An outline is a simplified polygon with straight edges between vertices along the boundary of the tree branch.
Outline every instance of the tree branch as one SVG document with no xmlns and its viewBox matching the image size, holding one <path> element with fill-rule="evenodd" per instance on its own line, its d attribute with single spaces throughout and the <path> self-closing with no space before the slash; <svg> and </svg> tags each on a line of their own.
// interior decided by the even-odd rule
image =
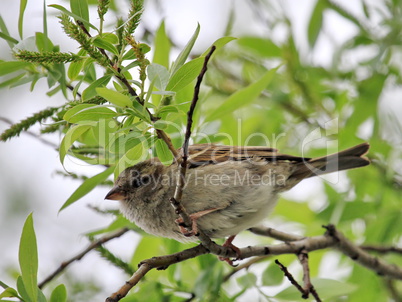
<svg viewBox="0 0 402 302">
<path fill-rule="evenodd" d="M 302 237 L 298 236 L 301 239 L 290 241 L 276 245 L 264 246 L 249 246 L 240 249 L 240 254 L 242 259 L 253 257 L 265 257 L 272 255 L 294 254 L 299 255 L 301 250 L 306 254 L 316 250 L 320 250 L 332 247 L 337 249 L 358 263 L 379 274 L 394 279 L 402 280 L 402 268 L 387 263 L 370 255 L 359 247 L 348 240 L 344 236 L 341 232 L 337 231 L 333 225 L 325 226 L 326 232 L 324 235 L 311 237 Z M 126 295 L 130 289 L 138 283 L 145 275 L 149 271 L 155 268 L 160 269 L 164 269 L 173 264 L 208 253 L 226 257 L 238 257 L 236 251 L 218 245 L 212 242 L 212 248 L 207 247 L 202 244 L 175 254 L 157 257 L 145 260 L 139 264 L 140 268 L 120 290 L 110 296 L 106 301 L 111 302 L 118 301 Z M 295 239 L 296 236 L 269 229 L 271 234 L 281 234 L 281 236 Z M 250 264 L 234 269 L 234 273 L 243 268 L 249 267 L 255 261 L 251 259 Z M 314 289 L 310 289 L 310 293 L 319 301 Z M 253 230 L 258 229 L 263 230 L 259 228 L 252 228 Z M 144 268 L 140 267 L 145 264 Z"/>
<path fill-rule="evenodd" d="M 185 226 L 190 232 L 193 231 L 192 224 L 192 220 L 189 215 L 181 204 L 181 200 L 184 186 L 187 167 L 188 152 L 189 142 L 191 135 L 193 121 L 192 117 L 199 98 L 200 87 L 204 76 L 207 70 L 208 63 L 216 47 L 213 45 L 205 58 L 203 66 L 199 75 L 198 75 L 196 84 L 194 90 L 193 98 L 187 115 L 187 120 L 186 131 L 181 154 L 181 159 L 177 177 L 177 181 L 174 196 L 170 200 L 170 201 L 176 212 L 181 218 Z M 203 245 L 212 251 L 218 253 L 225 253 L 226 248 L 217 245 L 199 229 L 197 236 Z"/>
<path fill-rule="evenodd" d="M 113 239 L 121 236 L 126 233 L 129 229 L 127 228 L 123 228 L 117 231 L 106 235 L 90 243 L 88 247 L 84 250 L 75 256 L 68 260 L 63 262 L 57 269 L 40 283 L 38 285 L 39 288 L 43 288 L 46 284 L 52 280 L 65 270 L 69 265 L 76 261 L 77 261 L 81 260 L 84 256 L 94 249 L 109 241 Z"/>
</svg>

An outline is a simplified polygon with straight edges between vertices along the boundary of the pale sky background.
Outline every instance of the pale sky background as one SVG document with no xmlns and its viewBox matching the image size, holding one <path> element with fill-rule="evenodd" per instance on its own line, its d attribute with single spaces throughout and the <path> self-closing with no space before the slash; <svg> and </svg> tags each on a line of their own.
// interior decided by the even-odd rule
<svg viewBox="0 0 402 302">
<path fill-rule="evenodd" d="M 88 204 L 106 208 L 117 206 L 115 202 L 103 200 L 108 188 L 97 188 L 84 198 L 58 215 L 58 209 L 81 183 L 55 174 L 54 170 L 63 170 L 56 151 L 25 133 L 18 137 L 0 145 L 0 243 L 2 254 L 0 265 L 0 279 L 14 287 L 14 281 L 4 275 L 5 270 L 18 268 L 18 247 L 22 226 L 28 214 L 33 211 L 39 251 L 39 282 L 63 262 L 87 246 L 87 240 L 80 234 L 106 226 L 111 222 L 110 218 L 98 215 L 88 208 Z M 269 34 L 268 30 L 255 22 L 255 15 L 249 8 L 249 2 L 244 0 L 197 1 L 191 0 L 160 1 L 163 7 L 156 9 L 154 5 L 147 5 L 144 13 L 143 22 L 148 29 L 155 30 L 164 16 L 168 31 L 177 45 L 185 45 L 195 29 L 197 22 L 201 24 L 201 33 L 195 48 L 201 53 L 223 34 L 228 16 L 228 7 L 234 6 L 236 10 L 236 22 L 234 26 L 234 36 L 240 36 L 244 34 Z M 341 43 L 356 33 L 356 28 L 349 22 L 331 13 L 324 26 L 327 33 L 332 37 L 332 41 L 321 38 L 314 52 L 308 52 L 306 33 L 307 24 L 312 8 L 316 1 L 275 0 L 274 4 L 282 6 L 293 21 L 300 50 L 307 57 L 321 64 L 327 64 L 332 50 L 331 43 Z M 29 86 L 21 86 L 14 89 L 0 89 L 0 116 L 6 117 L 16 122 L 48 106 L 57 106 L 64 102 L 63 98 L 57 95 L 50 98 L 45 95 L 47 88 L 46 80 L 40 80 L 33 92 L 29 92 Z M 80 262 L 72 265 L 68 270 L 79 280 L 94 280 L 103 287 L 99 300 L 118 289 L 127 277 L 94 253 L 87 256 Z M 25 13 L 24 38 L 29 37 L 42 30 L 42 12 L 43 2 L 39 0 L 30 0 Z M 8 27 L 12 36 L 17 37 L 17 21 L 19 1 L 2 0 L 0 13 Z M 75 51 L 76 45 L 63 34 L 56 18 L 49 18 L 49 35 L 55 44 L 61 44 L 61 51 Z M 127 260 L 137 239 L 132 233 L 108 244 Z M 67 160 L 67 167 L 75 172 L 93 175 L 102 169 L 84 166 L 80 163 Z M 358 16 L 362 16 L 361 1 L 336 0 Z M 310 189 L 313 184 L 320 185 L 316 180 L 303 182 L 303 190 L 294 192 L 297 196 L 302 191 L 308 196 L 319 196 L 316 191 Z M 0 40 L 0 59 L 10 59 L 10 54 L 6 43 Z M 61 138 L 54 135 L 45 138 L 57 144 Z M 4 131 L 9 126 L 0 121 L 0 132 Z M 48 16 L 57 13 L 54 9 L 48 8 Z M 67 5 L 61 1 L 53 1 L 47 0 L 48 4 L 57 3 Z M 281 31 L 273 33 L 280 41 Z M 350 64 L 354 63 L 352 58 L 347 58 Z M 37 132 L 38 128 L 33 128 L 32 132 Z M 378 3 L 375 0 L 365 2 Z"/>
</svg>

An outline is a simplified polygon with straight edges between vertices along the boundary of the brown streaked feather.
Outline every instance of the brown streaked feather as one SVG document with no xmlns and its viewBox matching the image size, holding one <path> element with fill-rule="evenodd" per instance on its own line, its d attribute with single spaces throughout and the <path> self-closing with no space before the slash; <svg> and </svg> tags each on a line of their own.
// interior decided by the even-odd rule
<svg viewBox="0 0 402 302">
<path fill-rule="evenodd" d="M 334 154 L 317 158 L 300 157 L 278 153 L 276 149 L 267 147 L 255 146 L 233 146 L 209 144 L 198 144 L 189 146 L 189 168 L 195 168 L 200 166 L 219 163 L 231 160 L 234 161 L 242 161 L 257 157 L 271 162 L 276 161 L 294 162 L 296 168 L 290 177 L 301 179 L 313 176 L 360 167 L 368 165 L 371 162 L 366 158 L 362 156 L 368 152 L 369 146 L 368 142 L 361 144 Z"/>
<path fill-rule="evenodd" d="M 199 166 L 224 162 L 230 160 L 237 161 L 241 161 L 257 157 L 261 158 L 267 161 L 285 161 L 300 162 L 309 160 L 311 159 L 278 153 L 276 149 L 267 147 L 257 146 L 233 146 L 209 144 L 197 144 L 189 146 L 189 156 L 188 160 L 189 164 L 189 168 L 194 168 Z"/>
</svg>

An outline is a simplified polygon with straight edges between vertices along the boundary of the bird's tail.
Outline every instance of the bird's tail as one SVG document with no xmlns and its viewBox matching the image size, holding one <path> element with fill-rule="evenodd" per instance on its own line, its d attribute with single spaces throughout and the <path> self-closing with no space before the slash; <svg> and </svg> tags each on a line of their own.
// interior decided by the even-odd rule
<svg viewBox="0 0 402 302">
<path fill-rule="evenodd" d="M 316 176 L 333 172 L 351 169 L 365 166 L 369 165 L 370 161 L 364 156 L 368 151 L 369 147 L 370 147 L 368 143 L 363 143 L 358 145 L 334 154 L 322 157 L 310 159 L 306 161 L 298 163 L 297 167 L 290 177 L 291 178 L 302 179 L 314 176 Z"/>
</svg>

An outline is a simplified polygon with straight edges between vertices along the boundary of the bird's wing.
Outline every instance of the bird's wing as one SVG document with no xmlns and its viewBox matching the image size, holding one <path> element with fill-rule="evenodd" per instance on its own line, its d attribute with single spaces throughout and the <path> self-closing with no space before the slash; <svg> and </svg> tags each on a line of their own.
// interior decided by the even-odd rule
<svg viewBox="0 0 402 302">
<path fill-rule="evenodd" d="M 276 149 L 267 147 L 257 146 L 233 146 L 209 144 L 197 144 L 189 146 L 189 156 L 188 160 L 190 168 L 194 168 L 199 166 L 211 164 L 215 164 L 230 160 L 237 161 L 241 161 L 253 158 L 260 158 L 269 161 L 284 161 L 301 162 L 311 159 L 309 158 L 297 157 L 295 156 L 278 153 Z"/>
</svg>

